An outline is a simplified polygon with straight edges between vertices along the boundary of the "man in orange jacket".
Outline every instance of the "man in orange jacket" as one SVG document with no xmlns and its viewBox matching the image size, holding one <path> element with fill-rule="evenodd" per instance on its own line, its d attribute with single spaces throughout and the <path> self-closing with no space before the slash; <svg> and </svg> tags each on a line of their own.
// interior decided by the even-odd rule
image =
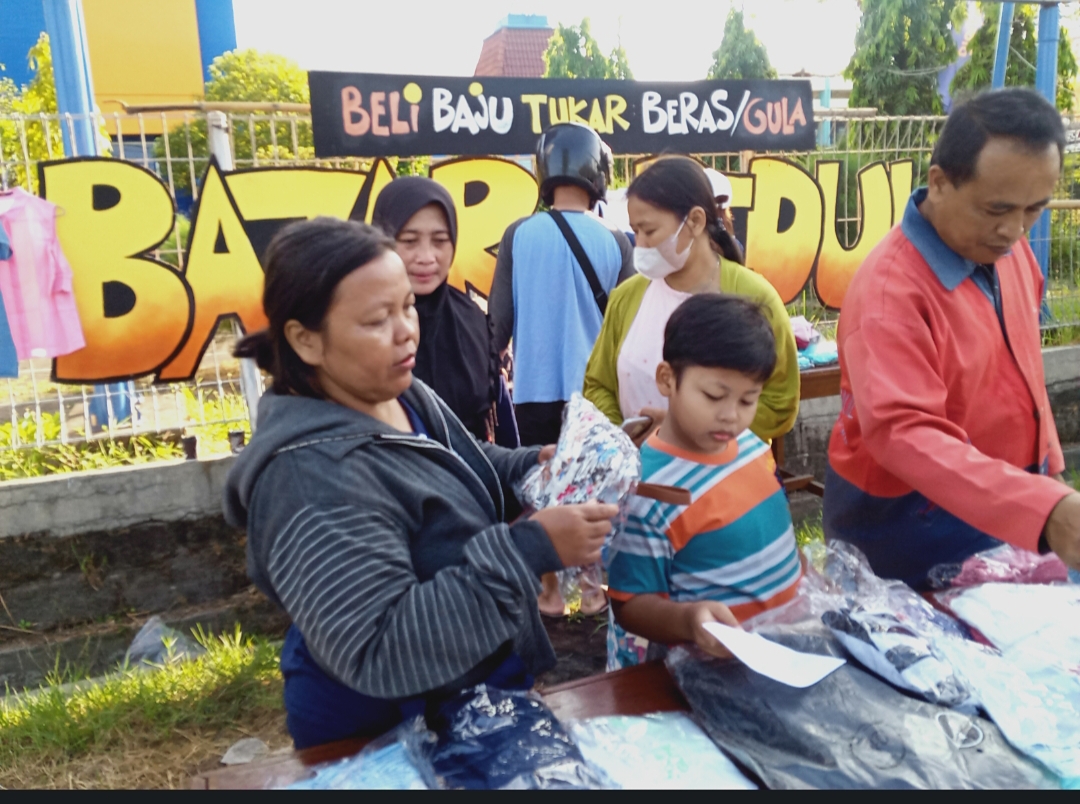
<svg viewBox="0 0 1080 804">
<path fill-rule="evenodd" d="M 824 503 L 825 537 L 851 542 L 863 550 L 877 574 L 923 587 L 933 565 L 956 562 L 1004 541 L 1032 551 L 1055 551 L 1069 566 L 1080 569 L 1080 496 L 1063 482 L 1064 461 L 1045 387 L 1038 318 L 1045 279 L 1024 236 L 1050 201 L 1061 169 L 1065 135 L 1059 112 L 1036 93 L 1024 88 L 984 93 L 953 109 L 936 145 L 924 188 L 914 191 L 901 221 L 870 254 L 854 277 L 845 298 L 838 331 L 843 409 L 831 435 Z"/>
</svg>

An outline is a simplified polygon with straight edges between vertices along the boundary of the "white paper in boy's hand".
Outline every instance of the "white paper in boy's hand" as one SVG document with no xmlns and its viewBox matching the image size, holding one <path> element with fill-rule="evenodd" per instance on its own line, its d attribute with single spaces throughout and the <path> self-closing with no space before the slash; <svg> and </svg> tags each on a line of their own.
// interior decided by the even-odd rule
<svg viewBox="0 0 1080 804">
<path fill-rule="evenodd" d="M 703 623 L 704 628 L 721 642 L 734 656 L 751 669 L 774 680 L 796 688 L 805 688 L 816 684 L 845 663 L 845 659 L 796 651 L 766 639 L 759 635 L 750 633 L 715 622 Z"/>
</svg>

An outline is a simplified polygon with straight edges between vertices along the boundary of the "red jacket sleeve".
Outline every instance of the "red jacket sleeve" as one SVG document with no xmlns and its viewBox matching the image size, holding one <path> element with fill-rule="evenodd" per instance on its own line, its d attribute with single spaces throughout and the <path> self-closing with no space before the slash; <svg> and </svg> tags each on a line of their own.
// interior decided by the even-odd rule
<svg viewBox="0 0 1080 804">
<path fill-rule="evenodd" d="M 1050 478 L 1029 473 L 1004 461 L 987 456 L 970 444 L 963 429 L 946 419 L 947 388 L 939 370 L 939 357 L 929 328 L 916 314 L 905 322 L 896 317 L 865 318 L 858 329 L 844 334 L 845 365 L 865 446 L 872 458 L 884 469 L 944 509 L 987 534 L 1034 552 L 1050 512 L 1071 489 Z M 1051 471 L 1061 452 L 1054 432 L 1050 459 Z"/>
</svg>

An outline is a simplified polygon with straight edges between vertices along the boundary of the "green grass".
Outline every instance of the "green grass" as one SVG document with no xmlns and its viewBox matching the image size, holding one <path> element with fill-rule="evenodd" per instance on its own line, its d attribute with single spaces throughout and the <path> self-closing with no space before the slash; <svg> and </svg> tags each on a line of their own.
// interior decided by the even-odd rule
<svg viewBox="0 0 1080 804">
<path fill-rule="evenodd" d="M 230 743 L 261 728 L 263 740 L 283 742 L 282 683 L 279 668 L 279 645 L 261 639 L 243 638 L 238 626 L 234 634 L 211 638 L 199 632 L 196 637 L 208 652 L 190 661 L 170 660 L 154 670 L 126 668 L 100 681 L 76 685 L 73 691 L 61 687 L 70 678 L 56 672 L 39 690 L 11 695 L 0 701 L 0 787 L 119 787 L 172 786 L 210 757 L 213 765 Z M 176 765 L 181 756 L 188 765 Z"/>
<path fill-rule="evenodd" d="M 815 542 L 824 542 L 824 538 L 822 522 L 820 516 L 816 519 L 804 520 L 795 526 L 795 533 L 796 541 L 800 549 L 808 544 Z"/>
<path fill-rule="evenodd" d="M 166 460 L 177 460 L 184 457 L 177 431 L 170 434 L 148 433 L 115 439 L 101 437 L 67 443 L 48 443 L 43 446 L 20 446 L 39 442 L 58 442 L 62 433 L 61 414 L 27 411 L 20 420 L 0 424 L 0 481 L 142 464 Z M 192 424 L 184 428 L 185 434 L 197 436 L 199 457 L 227 454 L 230 450 L 228 435 L 230 430 L 243 430 L 250 437 L 250 425 L 245 402 L 239 394 L 196 393 L 185 387 L 182 391 L 188 418 L 194 422 L 219 422 L 210 424 Z"/>
</svg>

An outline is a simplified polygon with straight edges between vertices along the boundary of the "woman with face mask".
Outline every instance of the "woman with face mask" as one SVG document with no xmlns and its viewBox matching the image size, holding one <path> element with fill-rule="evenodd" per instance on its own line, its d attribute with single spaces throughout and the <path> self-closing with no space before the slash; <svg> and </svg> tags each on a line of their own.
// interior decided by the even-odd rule
<svg viewBox="0 0 1080 804">
<path fill-rule="evenodd" d="M 422 177 L 403 177 L 392 182 L 381 191 L 375 202 L 372 223 L 396 241 L 396 252 L 404 263 L 416 300 L 421 335 L 414 374 L 433 389 L 478 439 L 488 441 L 494 434 L 493 408 L 499 389 L 499 362 L 487 316 L 468 296 L 447 282 L 456 247 L 457 227 L 456 211 L 449 192 L 434 180 Z"/>
<path fill-rule="evenodd" d="M 739 264 L 741 251 L 717 217 L 711 185 L 701 165 L 686 157 L 665 157 L 655 162 L 632 182 L 627 192 L 629 219 L 636 237 L 634 260 L 639 275 L 621 284 L 611 295 L 601 332 L 590 357 L 584 383 L 584 394 L 615 424 L 644 415 L 659 423 L 666 410 L 666 401 L 657 389 L 655 375 L 662 356 L 664 328 L 672 312 L 689 296 L 705 292 L 720 292 L 743 296 L 761 304 L 772 326 L 777 344 L 777 367 L 765 385 L 751 430 L 767 443 L 791 430 L 797 417 L 800 385 L 796 346 L 786 309 L 775 289 L 764 277 Z"/>
</svg>

